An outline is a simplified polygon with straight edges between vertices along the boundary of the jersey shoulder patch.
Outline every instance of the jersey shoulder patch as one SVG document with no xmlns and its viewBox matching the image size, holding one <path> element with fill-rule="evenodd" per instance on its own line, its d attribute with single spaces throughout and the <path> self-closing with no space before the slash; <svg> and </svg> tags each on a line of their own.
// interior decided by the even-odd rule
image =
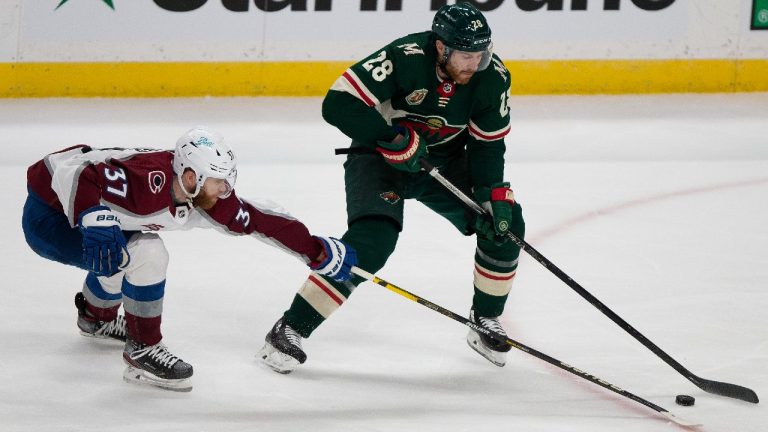
<svg viewBox="0 0 768 432">
<path fill-rule="evenodd" d="M 429 32 L 418 33 L 410 34 L 392 41 L 387 47 L 393 55 L 399 58 L 404 59 L 424 58 L 427 54 L 429 41 L 430 41 Z"/>
<path fill-rule="evenodd" d="M 331 85 L 331 90 L 346 92 L 356 97 L 371 107 L 378 106 L 392 97 L 399 85 L 404 85 L 402 80 L 407 80 L 416 71 L 421 71 L 430 60 L 429 53 L 427 46 L 429 39 L 429 32 L 422 32 L 408 35 L 395 40 L 350 67 Z"/>
<path fill-rule="evenodd" d="M 397 45 L 396 48 L 402 50 L 402 53 L 407 56 L 414 55 L 425 55 L 424 50 L 418 43 L 414 42 L 409 42 L 403 44 Z"/>
<path fill-rule="evenodd" d="M 161 151 L 149 149 L 130 149 L 118 157 L 112 158 L 98 165 L 104 186 L 103 199 L 120 206 L 126 211 L 140 215 L 152 214 L 168 206 L 173 176 L 172 165 L 173 154 L 168 151 Z"/>
</svg>

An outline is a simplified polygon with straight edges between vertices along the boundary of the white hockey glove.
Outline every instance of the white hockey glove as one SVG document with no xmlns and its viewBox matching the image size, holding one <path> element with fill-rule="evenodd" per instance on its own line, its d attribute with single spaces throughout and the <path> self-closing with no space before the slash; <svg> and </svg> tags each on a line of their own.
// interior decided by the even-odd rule
<svg viewBox="0 0 768 432">
<path fill-rule="evenodd" d="M 83 260 L 85 268 L 99 276 L 112 276 L 129 265 L 130 257 L 126 248 L 126 240 L 121 229 L 119 218 L 107 206 L 94 206 L 82 212 L 78 220 L 79 229 L 82 234 Z"/>
<path fill-rule="evenodd" d="M 338 239 L 331 237 L 326 237 L 314 236 L 314 238 L 320 241 L 323 246 L 326 258 L 321 262 L 310 263 L 310 267 L 319 274 L 330 277 L 337 281 L 344 281 L 348 280 L 352 277 L 351 268 L 357 265 L 358 261 L 355 249 Z"/>
</svg>

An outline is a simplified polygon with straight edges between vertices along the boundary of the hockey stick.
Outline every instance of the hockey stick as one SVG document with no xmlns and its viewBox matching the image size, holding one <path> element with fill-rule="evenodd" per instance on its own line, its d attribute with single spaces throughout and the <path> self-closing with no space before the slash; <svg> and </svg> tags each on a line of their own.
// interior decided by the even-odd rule
<svg viewBox="0 0 768 432">
<path fill-rule="evenodd" d="M 701 424 L 690 422 L 676 416 L 665 409 L 645 399 L 635 395 L 604 380 L 525 345 L 521 343 L 478 325 L 468 319 L 419 296 L 392 284 L 358 267 L 352 267 L 351 272 L 406 298 L 435 311 L 464 325 L 477 332 L 482 333 L 496 340 L 509 345 L 559 368 L 564 370 L 652 409 L 674 422 L 682 426 L 691 427 L 701 426 Z"/>
<path fill-rule="evenodd" d="M 704 379 L 692 373 L 614 312 L 525 241 L 508 231 L 507 236 L 532 257 L 590 303 L 631 335 L 678 372 L 698 387 L 706 392 L 722 396 L 734 398 L 753 403 L 758 403 L 759 399 L 755 392 L 748 388 L 734 384 Z M 425 159 L 421 159 L 420 164 L 427 172 L 474 212 L 479 215 L 488 214 L 485 210 L 439 173 L 437 169 Z"/>
</svg>

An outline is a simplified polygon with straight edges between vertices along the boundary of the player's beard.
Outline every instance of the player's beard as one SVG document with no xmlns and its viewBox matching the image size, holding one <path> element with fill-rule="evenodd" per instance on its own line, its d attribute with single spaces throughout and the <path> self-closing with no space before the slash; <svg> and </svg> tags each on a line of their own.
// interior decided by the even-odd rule
<svg viewBox="0 0 768 432">
<path fill-rule="evenodd" d="M 450 77 L 455 83 L 462 85 L 467 84 L 470 80 L 476 71 L 471 69 L 460 70 L 454 65 L 449 61 L 443 65 L 443 69 Z"/>
<path fill-rule="evenodd" d="M 205 195 L 202 190 L 198 195 L 193 198 L 192 201 L 193 205 L 197 208 L 201 208 L 204 210 L 209 210 L 215 205 L 218 200 L 218 196 L 211 196 Z"/>
</svg>

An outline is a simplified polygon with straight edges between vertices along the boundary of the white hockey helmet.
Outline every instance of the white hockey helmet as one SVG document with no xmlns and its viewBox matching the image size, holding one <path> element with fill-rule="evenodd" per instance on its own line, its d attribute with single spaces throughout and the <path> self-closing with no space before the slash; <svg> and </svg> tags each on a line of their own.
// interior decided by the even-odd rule
<svg viewBox="0 0 768 432">
<path fill-rule="evenodd" d="M 231 194 L 237 179 L 236 158 L 230 146 L 226 143 L 221 135 L 204 127 L 194 127 L 181 136 L 177 141 L 174 153 L 173 169 L 180 182 L 185 169 L 192 169 L 196 175 L 196 190 L 187 197 L 194 198 L 200 191 L 207 178 L 225 179 L 227 186 L 227 191 L 218 197 L 225 198 Z"/>
</svg>

